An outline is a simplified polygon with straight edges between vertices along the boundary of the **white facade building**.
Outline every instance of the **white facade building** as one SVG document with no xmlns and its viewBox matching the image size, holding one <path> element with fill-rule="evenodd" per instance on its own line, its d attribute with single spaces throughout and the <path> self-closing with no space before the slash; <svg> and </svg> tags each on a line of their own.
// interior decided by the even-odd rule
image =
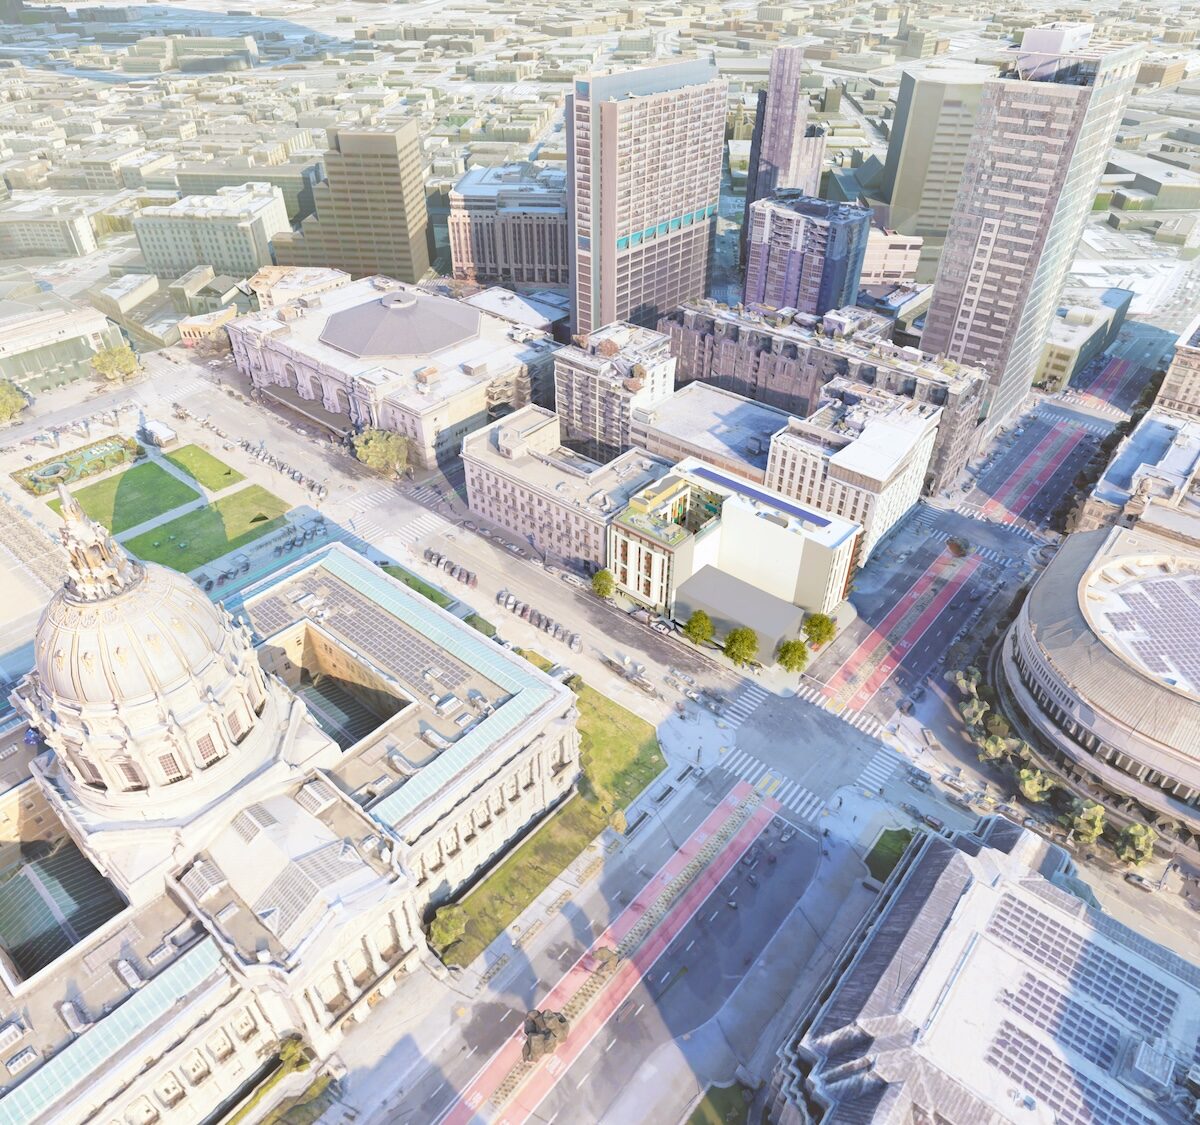
<svg viewBox="0 0 1200 1125">
<path fill-rule="evenodd" d="M 199 265 L 211 265 L 217 273 L 245 279 L 262 267 L 273 264 L 272 240 L 280 233 L 291 230 L 284 198 L 280 189 L 265 183 L 248 183 L 240 186 L 219 188 L 214 195 L 189 196 L 169 205 L 143 208 L 132 221 L 146 263 L 157 276 L 174 280 Z"/>
<path fill-rule="evenodd" d="M 10 846 L 13 868 L 0 890 L 0 1029 L 8 1075 L 0 1109 L 1 1125 L 66 1125 L 203 1120 L 252 1094 L 284 1040 L 297 1039 L 309 1056 L 327 1060 L 347 1031 L 398 990 L 426 952 L 421 922 L 429 909 L 457 891 L 571 790 L 579 770 L 573 693 L 339 545 L 328 547 L 237 595 L 237 622 L 182 574 L 132 560 L 63 493 L 69 577 L 42 617 L 33 643 L 36 666 L 12 697 L 39 737 L 31 776 L 0 797 L 0 811 L 32 848 Z M 45 905 L 46 883 L 55 885 L 62 912 Z"/>
<path fill-rule="evenodd" d="M 273 396 L 338 434 L 374 427 L 401 433 L 408 439 L 410 463 L 425 469 L 458 456 L 464 436 L 532 400 L 550 402 L 555 345 L 548 335 L 516 324 L 462 302 L 384 278 L 364 278 L 321 294 L 240 318 L 228 327 L 235 362 L 261 392 Z"/>
<path fill-rule="evenodd" d="M 869 558 L 879 542 L 912 509 L 922 495 L 935 444 L 941 408 L 923 403 L 899 400 L 892 395 L 861 393 L 825 401 L 807 419 L 792 418 L 771 440 L 765 482 L 768 488 L 825 512 L 862 524 L 861 562 Z"/>
</svg>

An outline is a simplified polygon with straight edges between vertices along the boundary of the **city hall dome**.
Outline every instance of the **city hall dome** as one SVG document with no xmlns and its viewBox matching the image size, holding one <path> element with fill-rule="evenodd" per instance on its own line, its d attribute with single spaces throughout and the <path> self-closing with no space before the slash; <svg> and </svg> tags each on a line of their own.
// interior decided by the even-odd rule
<svg viewBox="0 0 1200 1125">
<path fill-rule="evenodd" d="M 171 790 L 165 803 L 174 806 L 188 790 L 209 789 L 254 732 L 269 696 L 247 629 L 240 628 L 185 575 L 130 558 L 103 528 L 89 519 L 72 496 L 61 488 L 63 526 L 60 534 L 69 559 L 68 575 L 40 618 L 34 641 L 35 669 L 21 684 L 13 698 L 57 757 L 81 803 L 105 806 Z"/>
</svg>

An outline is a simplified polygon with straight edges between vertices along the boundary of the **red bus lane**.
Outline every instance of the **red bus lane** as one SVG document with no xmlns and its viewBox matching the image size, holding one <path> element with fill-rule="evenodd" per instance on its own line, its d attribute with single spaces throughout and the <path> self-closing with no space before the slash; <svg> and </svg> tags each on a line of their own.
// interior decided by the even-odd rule
<svg viewBox="0 0 1200 1125">
<path fill-rule="evenodd" d="M 865 706 L 900 664 L 908 653 L 945 609 L 981 563 L 978 555 L 972 555 L 964 561 L 962 566 L 936 595 L 915 621 L 895 643 L 891 650 L 858 691 L 848 705 L 849 710 L 859 710 Z"/>
<path fill-rule="evenodd" d="M 884 618 L 858 646 L 825 684 L 823 690 L 827 696 L 832 697 L 843 688 L 851 677 L 887 638 L 888 632 L 899 623 L 925 593 L 953 563 L 953 556 L 944 551 L 933 561 L 896 603 Z"/>
<path fill-rule="evenodd" d="M 603 946 L 615 947 L 640 921 L 665 885 L 686 868 L 705 843 L 733 813 L 739 803 L 754 790 L 745 782 L 739 782 L 650 879 L 646 882 L 633 900 L 593 942 L 539 1003 L 542 1008 L 560 1010 L 592 974 L 588 956 Z M 521 1061 L 522 1033 L 518 1028 L 466 1085 L 458 1101 L 451 1106 L 443 1118 L 445 1125 L 465 1125 L 476 1118 L 476 1111 L 484 1107 L 514 1066 Z M 778 803 L 768 800 L 746 823 L 754 822 L 769 805 L 770 811 L 755 833 L 774 816 Z M 713 863 L 725 856 L 746 829 L 745 823 L 714 859 Z"/>
<path fill-rule="evenodd" d="M 523 1125 L 571 1066 L 582 1054 L 659 958 L 681 932 L 778 811 L 779 804 L 769 797 L 672 907 L 663 921 L 619 969 L 613 979 L 572 1028 L 565 1044 L 521 1086 L 512 1102 L 503 1112 L 503 1120 L 511 1125 Z"/>
<path fill-rule="evenodd" d="M 1007 504 L 1011 497 L 1016 494 L 1026 486 L 1031 476 L 1038 471 L 1034 467 L 1047 457 L 1051 457 L 1067 439 L 1068 435 L 1061 431 L 1051 430 L 1022 461 L 1018 468 L 1014 470 L 982 508 L 982 514 L 991 515 L 998 511 L 1008 511 Z"/>
<path fill-rule="evenodd" d="M 1084 438 L 1083 431 L 1077 431 L 1067 441 L 1024 488 L 1017 497 L 1009 513 L 1016 520 L 1032 501 Z"/>
</svg>

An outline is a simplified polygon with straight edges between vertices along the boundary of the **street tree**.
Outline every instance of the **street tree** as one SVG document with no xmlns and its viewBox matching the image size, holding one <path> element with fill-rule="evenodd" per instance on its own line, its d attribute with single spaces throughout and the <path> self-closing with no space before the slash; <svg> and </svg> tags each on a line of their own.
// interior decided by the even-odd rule
<svg viewBox="0 0 1200 1125">
<path fill-rule="evenodd" d="M 809 648 L 802 639 L 785 639 L 778 645 L 777 659 L 779 664 L 788 672 L 798 674 L 802 673 L 806 668 L 809 658 Z"/>
<path fill-rule="evenodd" d="M 1115 850 L 1120 860 L 1137 867 L 1152 857 L 1157 834 L 1153 828 L 1139 823 L 1133 822 L 1123 829 L 1118 838 Z"/>
<path fill-rule="evenodd" d="M 1074 799 L 1070 811 L 1060 818 L 1062 823 L 1069 828 L 1079 842 L 1086 844 L 1094 843 L 1102 835 L 1105 824 L 1105 812 L 1104 807 L 1093 801 L 1084 799 Z"/>
<path fill-rule="evenodd" d="M 1010 750 L 1009 740 L 997 735 L 989 735 L 978 743 L 979 749 L 978 757 L 980 761 L 999 761 L 1006 758 Z"/>
<path fill-rule="evenodd" d="M 8 422 L 28 406 L 28 401 L 22 391 L 13 383 L 3 379 L 0 383 L 0 421 Z"/>
<path fill-rule="evenodd" d="M 944 675 L 944 679 L 948 682 L 953 683 L 964 696 L 975 696 L 983 674 L 977 667 L 969 666 L 964 669 L 947 671 Z"/>
<path fill-rule="evenodd" d="M 742 665 L 752 662 L 757 658 L 759 647 L 759 640 L 756 632 L 751 628 L 742 626 L 732 629 L 726 636 L 724 648 L 725 653 L 735 664 Z"/>
<path fill-rule="evenodd" d="M 832 640 L 836 631 L 835 623 L 832 617 L 823 613 L 813 613 L 803 622 L 803 631 L 809 645 L 814 649 L 818 648 Z"/>
<path fill-rule="evenodd" d="M 964 721 L 973 731 L 980 728 L 985 716 L 990 709 L 987 703 L 972 695 L 959 703 L 958 708 Z"/>
<path fill-rule="evenodd" d="M 997 712 L 990 713 L 984 723 L 989 735 L 997 736 L 1003 739 L 1007 738 L 1011 730 L 1011 726 L 1006 717 Z"/>
<path fill-rule="evenodd" d="M 696 609 L 690 615 L 683 629 L 685 636 L 694 643 L 701 646 L 712 641 L 715 631 L 713 623 L 709 615 L 701 609 Z"/>
<path fill-rule="evenodd" d="M 125 343 L 97 351 L 91 358 L 91 368 L 96 375 L 109 382 L 122 382 L 134 375 L 139 369 L 139 362 L 133 350 Z"/>
<path fill-rule="evenodd" d="M 1046 800 L 1050 793 L 1055 787 L 1054 781 L 1040 770 L 1030 767 L 1024 767 L 1017 772 L 1018 787 L 1021 793 L 1026 799 L 1036 803 L 1040 803 Z"/>
<path fill-rule="evenodd" d="M 430 926 L 430 942 L 441 953 L 445 953 L 447 949 L 461 939 L 465 933 L 467 917 L 463 905 L 451 903 L 438 908 Z"/>
<path fill-rule="evenodd" d="M 402 435 L 391 431 L 369 428 L 354 436 L 353 445 L 355 456 L 363 464 L 381 474 L 398 477 L 404 472 L 408 462 L 408 440 Z"/>
<path fill-rule="evenodd" d="M 608 599 L 613 595 L 615 588 L 615 581 L 611 572 L 607 569 L 599 569 L 592 577 L 592 588 L 595 595 L 602 599 Z"/>
</svg>

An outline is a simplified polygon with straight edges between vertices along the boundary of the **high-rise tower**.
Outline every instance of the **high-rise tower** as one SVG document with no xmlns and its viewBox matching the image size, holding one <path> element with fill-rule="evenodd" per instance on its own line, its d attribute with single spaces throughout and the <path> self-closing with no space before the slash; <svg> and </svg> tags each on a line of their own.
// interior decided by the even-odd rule
<svg viewBox="0 0 1200 1125">
<path fill-rule="evenodd" d="M 711 62 L 695 60 L 577 78 L 567 104 L 569 190 L 568 199 L 573 276 L 572 329 L 582 334 L 619 320 L 653 327 L 659 315 L 688 297 L 703 295 L 708 282 L 719 201 L 727 85 Z"/>
<path fill-rule="evenodd" d="M 1091 44 L 1091 25 L 1056 25 L 1028 30 L 1011 64 L 985 86 L 922 337 L 922 349 L 986 369 L 992 385 L 987 427 L 992 431 L 1012 416 L 1026 397 L 1125 104 L 1136 75 L 1141 46 Z"/>
<path fill-rule="evenodd" d="M 801 85 L 803 47 L 779 46 L 772 52 L 767 89 L 759 91 L 756 118 L 752 139 L 746 190 L 745 216 L 743 226 L 743 250 L 750 220 L 750 208 L 756 200 L 768 197 L 777 189 L 797 189 L 812 196 L 819 195 L 825 140 L 824 131 L 808 122 L 808 104 Z"/>
</svg>

